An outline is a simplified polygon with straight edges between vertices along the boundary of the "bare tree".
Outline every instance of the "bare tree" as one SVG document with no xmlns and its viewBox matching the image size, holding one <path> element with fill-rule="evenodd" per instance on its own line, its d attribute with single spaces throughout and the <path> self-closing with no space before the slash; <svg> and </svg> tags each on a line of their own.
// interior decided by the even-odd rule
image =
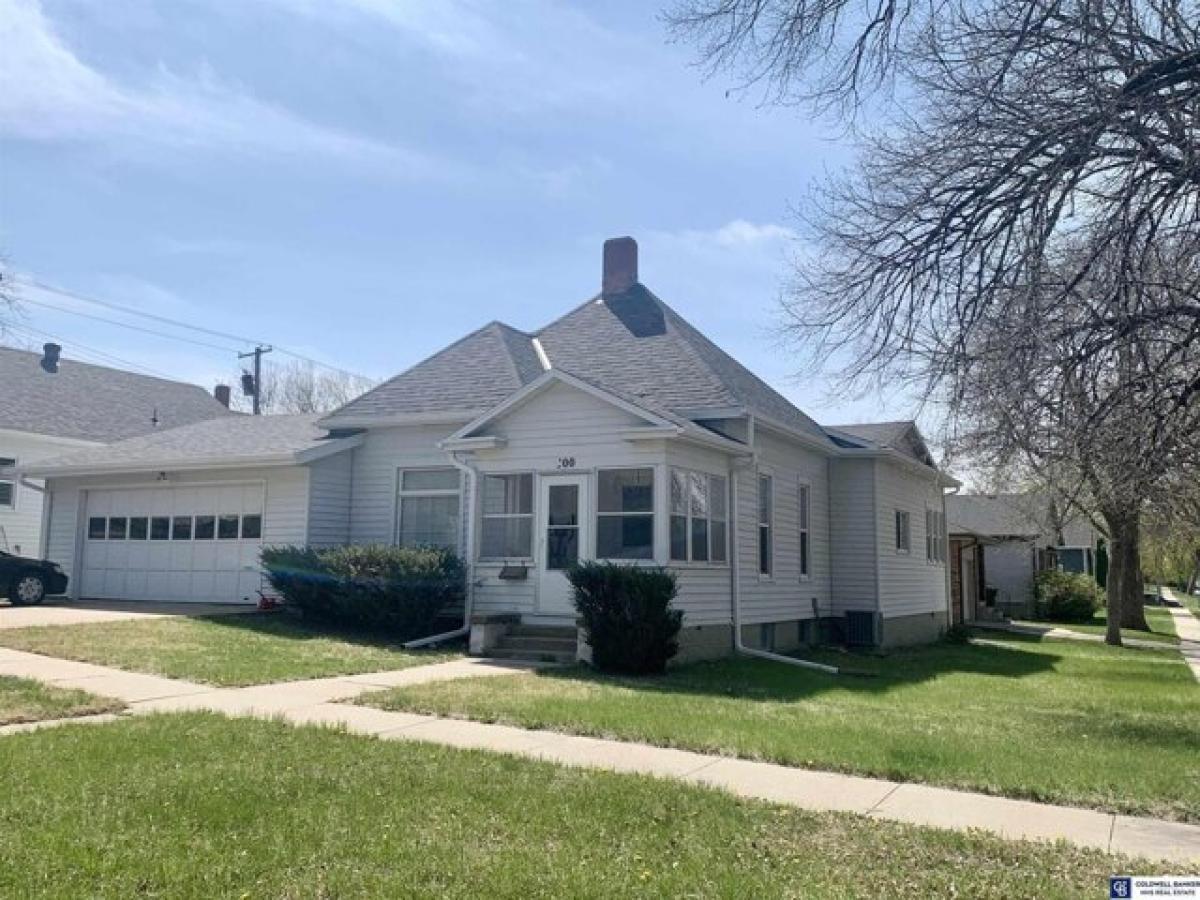
<svg viewBox="0 0 1200 900">
<path fill-rule="evenodd" d="M 1110 608 L 1141 624 L 1141 590 L 1135 579 L 1141 507 L 1177 466 L 1180 448 L 1200 442 L 1196 411 L 1200 382 L 1200 296 L 1194 270 L 1200 255 L 1200 6 L 1193 0 L 882 0 L 684 0 L 669 17 L 680 34 L 695 40 L 710 71 L 736 67 L 748 83 L 766 81 L 777 98 L 853 115 L 863 95 L 890 85 L 890 112 L 858 137 L 858 160 L 848 173 L 817 188 L 800 214 L 812 249 L 801 257 L 786 308 L 788 331 L 813 365 L 839 358 L 846 385 L 905 384 L 943 402 L 958 437 L 974 439 L 973 453 L 997 466 L 1019 465 L 1084 496 L 1112 534 L 1117 587 L 1110 591 Z"/>
<path fill-rule="evenodd" d="M 12 277 L 3 257 L 0 255 L 0 337 L 6 336 L 10 326 L 14 323 L 18 309 L 15 289 Z"/>
<path fill-rule="evenodd" d="M 263 414 L 304 414 L 330 412 L 372 388 L 375 381 L 338 370 L 319 368 L 310 363 L 296 361 L 280 365 L 263 363 L 260 403 Z M 235 394 L 233 405 L 240 411 L 248 412 L 251 407 L 250 398 Z"/>
</svg>

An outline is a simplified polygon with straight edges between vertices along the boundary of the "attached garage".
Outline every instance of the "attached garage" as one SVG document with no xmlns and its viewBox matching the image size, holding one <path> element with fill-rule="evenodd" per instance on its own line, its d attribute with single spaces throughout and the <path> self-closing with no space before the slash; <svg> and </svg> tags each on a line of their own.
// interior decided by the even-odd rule
<svg viewBox="0 0 1200 900">
<path fill-rule="evenodd" d="M 260 586 L 259 555 L 262 545 L 265 485 L 261 482 L 207 485 L 90 490 L 86 496 L 86 521 L 79 590 L 82 598 L 214 602 L 253 601 Z"/>
<path fill-rule="evenodd" d="M 70 577 L 69 595 L 79 599 L 224 603 L 254 602 L 265 585 L 258 562 L 263 545 L 339 543 L 349 538 L 349 480 L 341 477 L 361 439 L 354 435 L 331 438 L 315 426 L 315 416 L 248 417 L 230 416 L 45 461 L 35 471 L 47 483 L 44 556 L 59 563 Z"/>
</svg>

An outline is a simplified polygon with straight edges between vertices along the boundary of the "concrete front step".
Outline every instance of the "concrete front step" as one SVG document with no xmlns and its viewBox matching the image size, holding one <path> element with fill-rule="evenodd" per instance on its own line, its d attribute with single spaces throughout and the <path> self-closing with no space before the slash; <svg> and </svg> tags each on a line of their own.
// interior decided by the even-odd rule
<svg viewBox="0 0 1200 900">
<path fill-rule="evenodd" d="M 532 662 L 544 662 L 568 664 L 576 661 L 576 653 L 573 647 L 570 651 L 540 650 L 528 650 L 501 646 L 486 651 L 486 656 L 496 659 L 502 659 Z"/>
<path fill-rule="evenodd" d="M 502 637 L 496 646 L 501 648 L 517 650 L 563 652 L 575 652 L 577 643 L 574 634 L 569 638 L 549 637 L 510 636 Z"/>
<path fill-rule="evenodd" d="M 553 626 L 522 623 L 511 626 L 507 633 L 507 637 L 552 638 L 575 641 L 577 633 L 575 628 L 568 626 Z"/>
</svg>

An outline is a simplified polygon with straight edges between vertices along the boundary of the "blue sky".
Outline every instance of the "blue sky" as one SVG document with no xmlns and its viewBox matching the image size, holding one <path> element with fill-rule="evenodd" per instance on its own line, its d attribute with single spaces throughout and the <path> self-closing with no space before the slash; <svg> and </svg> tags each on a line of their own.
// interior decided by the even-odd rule
<svg viewBox="0 0 1200 900">
<path fill-rule="evenodd" d="M 793 379 L 794 363 L 771 335 L 789 253 L 796 252 L 790 211 L 814 178 L 849 158 L 837 126 L 727 93 L 728 81 L 701 79 L 689 47 L 670 44 L 655 3 L 432 0 L 0 0 L 0 250 L 13 270 L 77 292 L 286 347 L 377 378 L 394 374 L 492 318 L 531 330 L 597 292 L 602 239 L 629 233 L 640 241 L 642 281 L 734 355 L 824 422 L 897 417 L 912 412 L 898 399 L 834 400 L 823 381 Z M 214 340 L 226 350 L 176 343 L 30 304 L 16 338 L 31 343 L 47 332 L 73 342 L 210 386 L 236 370 L 233 342 Z M 115 314 L 30 290 L 28 298 L 110 317 Z"/>
</svg>

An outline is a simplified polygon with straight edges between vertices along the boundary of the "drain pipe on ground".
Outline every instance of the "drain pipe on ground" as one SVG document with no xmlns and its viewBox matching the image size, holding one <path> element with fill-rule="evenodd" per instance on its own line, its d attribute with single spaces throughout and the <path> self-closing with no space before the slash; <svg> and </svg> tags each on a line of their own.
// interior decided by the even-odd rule
<svg viewBox="0 0 1200 900">
<path fill-rule="evenodd" d="M 734 648 L 737 653 L 831 674 L 840 674 L 840 670 L 836 667 L 745 646 L 742 637 L 742 625 L 740 601 L 740 577 L 738 521 L 739 517 L 738 492 L 738 460 L 730 466 L 729 474 L 731 490 L 730 504 L 732 511 L 730 518 L 733 533 L 731 536 L 732 550 L 730 554 L 732 615 L 734 636 Z M 746 461 L 752 465 L 757 457 L 749 457 Z"/>
<path fill-rule="evenodd" d="M 466 589 L 464 602 L 463 625 L 457 629 L 404 643 L 402 646 L 407 649 L 415 649 L 434 645 L 469 635 L 471 628 L 471 617 L 475 588 L 474 545 L 474 510 L 479 474 L 477 469 L 460 458 L 457 452 L 450 452 L 451 463 L 467 476 L 470 487 L 466 505 L 466 527 L 464 536 L 466 577 Z"/>
</svg>

